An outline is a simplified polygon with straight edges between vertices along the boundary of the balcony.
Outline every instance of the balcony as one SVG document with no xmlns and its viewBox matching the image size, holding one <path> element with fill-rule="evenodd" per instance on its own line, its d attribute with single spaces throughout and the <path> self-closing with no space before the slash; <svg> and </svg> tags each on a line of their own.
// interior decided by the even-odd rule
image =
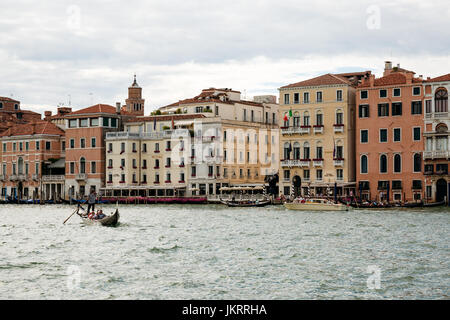
<svg viewBox="0 0 450 320">
<path fill-rule="evenodd" d="M 333 125 L 334 129 L 334 133 L 343 133 L 344 131 L 344 125 L 342 124 L 335 124 Z"/>
<path fill-rule="evenodd" d="M 27 180 L 29 176 L 24 174 L 21 174 L 17 175 L 17 180 L 20 181 L 25 181 Z"/>
<path fill-rule="evenodd" d="M 293 160 L 282 160 L 281 162 L 281 166 L 284 167 L 310 167 L 310 160 L 308 159 L 297 159 Z"/>
<path fill-rule="evenodd" d="M 50 181 L 55 182 L 60 181 L 64 181 L 65 179 L 65 175 L 44 175 L 42 176 L 42 180 L 43 182 Z"/>
<path fill-rule="evenodd" d="M 18 179 L 17 175 L 13 174 L 14 175 L 10 175 L 9 178 L 10 181 L 14 181 L 18 180 Z"/>
<path fill-rule="evenodd" d="M 322 134 L 324 130 L 324 126 L 322 125 L 315 125 L 314 124 L 313 129 L 314 134 L 320 134 L 318 133 Z"/>
<path fill-rule="evenodd" d="M 449 112 L 435 112 L 433 113 L 426 113 L 425 116 L 426 119 L 440 119 L 449 118 Z"/>
<path fill-rule="evenodd" d="M 7 179 L 6 175 L 0 175 L 0 181 L 5 181 Z"/>
<path fill-rule="evenodd" d="M 33 174 L 32 176 L 32 180 L 38 181 L 39 177 L 39 175 L 37 174 Z"/>
<path fill-rule="evenodd" d="M 333 160 L 334 166 L 343 166 L 344 164 L 344 159 L 335 159 Z"/>
<path fill-rule="evenodd" d="M 300 127 L 300 133 L 303 134 L 310 134 L 311 126 L 309 125 L 304 125 Z"/>
<path fill-rule="evenodd" d="M 79 174 L 76 174 L 75 177 L 76 180 L 86 180 L 87 178 L 87 174 L 83 173 Z"/>
<path fill-rule="evenodd" d="M 323 167 L 323 159 L 313 159 L 313 167 Z"/>
<path fill-rule="evenodd" d="M 423 156 L 424 159 L 446 159 L 450 158 L 450 151 L 444 150 L 442 151 L 424 151 Z"/>
</svg>

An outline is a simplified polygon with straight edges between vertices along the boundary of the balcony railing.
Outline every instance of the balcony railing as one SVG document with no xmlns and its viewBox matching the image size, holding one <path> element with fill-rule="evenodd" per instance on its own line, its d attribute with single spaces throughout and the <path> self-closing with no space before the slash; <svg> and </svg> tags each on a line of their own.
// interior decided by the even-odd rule
<svg viewBox="0 0 450 320">
<path fill-rule="evenodd" d="M 4 174 L 0 175 L 0 181 L 5 181 L 7 179 L 6 175 L 2 175 Z"/>
<path fill-rule="evenodd" d="M 311 129 L 311 126 L 307 125 L 303 125 L 305 126 L 301 126 L 300 129 L 300 133 L 303 134 L 309 134 Z"/>
<path fill-rule="evenodd" d="M 432 113 L 426 113 L 425 116 L 426 119 L 439 119 L 448 118 L 449 116 L 449 112 L 436 112 Z"/>
<path fill-rule="evenodd" d="M 342 124 L 335 124 L 333 125 L 334 129 L 334 133 L 343 133 L 344 131 L 344 125 Z"/>
<path fill-rule="evenodd" d="M 64 181 L 65 179 L 65 175 L 43 175 L 42 177 L 42 181 Z"/>
<path fill-rule="evenodd" d="M 343 166 L 344 164 L 344 159 L 335 159 L 333 160 L 334 166 Z"/>
<path fill-rule="evenodd" d="M 76 174 L 75 179 L 78 180 L 86 180 L 87 178 L 87 174 L 83 173 L 79 174 Z"/>
<path fill-rule="evenodd" d="M 323 125 L 315 125 L 313 128 L 313 132 L 316 134 L 317 133 L 323 133 L 324 127 Z"/>
<path fill-rule="evenodd" d="M 9 178 L 10 181 L 14 181 L 18 180 L 18 179 L 17 175 L 13 174 L 14 175 L 10 175 Z"/>
<path fill-rule="evenodd" d="M 445 159 L 450 158 L 450 151 L 445 150 L 443 151 L 424 151 L 423 156 L 424 159 Z"/>
<path fill-rule="evenodd" d="M 322 167 L 323 165 L 323 160 L 321 159 L 313 159 L 313 167 Z"/>
<path fill-rule="evenodd" d="M 39 177 L 39 175 L 37 174 L 33 174 L 32 176 L 32 180 L 38 181 Z"/>
</svg>

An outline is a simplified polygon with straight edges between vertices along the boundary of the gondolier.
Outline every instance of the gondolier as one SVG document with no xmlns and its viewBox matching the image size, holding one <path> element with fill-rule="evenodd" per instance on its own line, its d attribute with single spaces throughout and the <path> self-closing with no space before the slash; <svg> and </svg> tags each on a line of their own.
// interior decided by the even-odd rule
<svg viewBox="0 0 450 320">
<path fill-rule="evenodd" d="M 91 192 L 88 197 L 88 207 L 87 212 L 90 213 L 90 212 L 95 211 L 96 196 L 97 196 L 93 188 L 92 187 Z M 92 211 L 91 210 L 92 207 Z"/>
</svg>

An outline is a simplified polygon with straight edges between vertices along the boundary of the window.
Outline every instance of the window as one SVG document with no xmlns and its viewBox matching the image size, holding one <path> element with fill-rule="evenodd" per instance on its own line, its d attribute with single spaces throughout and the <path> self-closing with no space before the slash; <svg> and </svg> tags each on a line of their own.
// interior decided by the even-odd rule
<svg viewBox="0 0 450 320">
<path fill-rule="evenodd" d="M 400 142 L 401 140 L 401 129 L 399 128 L 394 128 L 393 131 L 393 141 L 396 142 Z"/>
<path fill-rule="evenodd" d="M 336 150 L 335 159 L 341 159 L 345 158 L 343 156 L 343 146 L 336 146 Z"/>
<path fill-rule="evenodd" d="M 4 108 L 3 107 L 3 103 L 1 101 L 0 103 L 0 109 Z"/>
<path fill-rule="evenodd" d="M 323 92 L 320 91 L 316 92 L 316 102 L 322 102 L 322 93 Z"/>
<path fill-rule="evenodd" d="M 426 112 L 427 113 L 431 113 L 432 111 L 432 100 L 425 100 Z"/>
<path fill-rule="evenodd" d="M 310 171 L 309 169 L 305 169 L 304 171 L 303 169 L 303 176 L 304 180 L 308 181 L 310 178 Z"/>
<path fill-rule="evenodd" d="M 304 114 L 303 120 L 304 118 L 304 126 L 309 126 L 310 124 L 310 120 L 309 122 L 310 118 L 309 115 L 306 111 Z"/>
<path fill-rule="evenodd" d="M 360 92 L 360 99 L 367 99 L 368 97 L 368 92 L 367 90 L 363 90 L 361 91 Z"/>
<path fill-rule="evenodd" d="M 436 173 L 439 174 L 448 174 L 448 164 L 436 164 Z"/>
<path fill-rule="evenodd" d="M 29 149 L 29 144 L 28 140 L 25 144 L 25 150 L 28 151 Z M 64 143 L 65 143 L 65 141 L 61 141 Z M 63 149 L 64 151 L 64 148 Z"/>
<path fill-rule="evenodd" d="M 360 170 L 361 174 L 367 174 L 368 172 L 368 159 L 367 155 L 362 155 L 360 159 Z"/>
<path fill-rule="evenodd" d="M 70 173 L 73 174 L 75 173 L 75 164 L 74 162 L 70 162 Z M 36 166 L 36 174 L 38 170 L 38 166 Z"/>
<path fill-rule="evenodd" d="M 448 110 L 448 93 L 446 89 L 442 88 L 443 89 L 438 89 L 435 94 L 435 112 L 447 112 Z"/>
<path fill-rule="evenodd" d="M 18 104 L 14 104 L 14 109 L 17 110 L 19 109 L 19 105 Z"/>
<path fill-rule="evenodd" d="M 86 118 L 78 120 L 80 121 L 80 127 L 88 127 L 88 119 Z"/>
<path fill-rule="evenodd" d="M 137 168 L 136 159 L 132 159 L 132 166 L 135 170 Z"/>
<path fill-rule="evenodd" d="M 343 113 L 340 111 L 339 110 L 336 114 L 336 124 L 341 125 L 343 125 Z"/>
<path fill-rule="evenodd" d="M 416 153 L 413 158 L 413 171 L 416 172 L 421 172 L 422 162 L 422 158 L 420 154 Z"/>
<path fill-rule="evenodd" d="M 299 93 L 294 93 L 294 104 L 298 104 L 300 101 Z"/>
<path fill-rule="evenodd" d="M 422 189 L 422 181 L 420 180 L 413 180 L 412 183 L 412 189 Z"/>
<path fill-rule="evenodd" d="M 383 104 L 378 104 L 378 116 L 380 117 L 389 116 L 389 104 L 387 103 L 381 103 Z"/>
<path fill-rule="evenodd" d="M 113 144 L 112 143 L 108 143 L 108 152 L 112 152 L 113 150 Z"/>
<path fill-rule="evenodd" d="M 283 175 L 284 180 L 290 180 L 290 170 L 284 170 Z"/>
<path fill-rule="evenodd" d="M 310 159 L 310 150 L 309 145 L 306 141 L 303 148 L 304 153 L 303 151 L 303 159 L 308 160 Z"/>
<path fill-rule="evenodd" d="M 155 159 L 155 169 L 158 169 L 159 167 L 159 159 Z"/>
<path fill-rule="evenodd" d="M 316 159 L 323 159 L 323 148 L 321 146 L 317 146 L 316 149 Z"/>
<path fill-rule="evenodd" d="M 401 173 L 401 166 L 402 168 L 401 161 L 401 155 L 399 154 L 395 154 L 394 157 L 394 173 Z"/>
<path fill-rule="evenodd" d="M 40 141 L 36 141 L 36 150 L 40 150 Z"/>
<path fill-rule="evenodd" d="M 419 127 L 414 127 L 413 130 L 413 141 L 420 141 L 421 139 L 421 128 Z"/>
<path fill-rule="evenodd" d="M 171 141 L 169 140 L 170 141 L 166 141 L 166 151 L 171 151 Z"/>
<path fill-rule="evenodd" d="M 80 148 L 82 148 L 82 149 L 86 147 L 85 142 L 85 138 L 81 138 L 80 141 Z"/>
<path fill-rule="evenodd" d="M 155 151 L 157 154 L 160 150 L 159 149 L 159 143 L 155 143 Z"/>
<path fill-rule="evenodd" d="M 213 176 L 213 166 L 208 166 L 208 175 L 209 177 Z"/>
<path fill-rule="evenodd" d="M 380 173 L 387 173 L 387 156 L 383 154 L 383 155 L 380 156 L 380 160 L 379 169 Z"/>
<path fill-rule="evenodd" d="M 92 127 L 99 126 L 99 119 L 97 118 L 91 118 L 90 121 L 90 126 Z"/>
<path fill-rule="evenodd" d="M 113 159 L 108 159 L 108 169 L 113 168 Z"/>
<path fill-rule="evenodd" d="M 392 183 L 392 189 L 394 190 L 398 190 L 402 189 L 402 181 L 400 180 L 393 180 Z"/>
<path fill-rule="evenodd" d="M 296 112 L 293 117 L 293 127 L 299 127 L 300 125 L 300 117 L 298 113 L 299 112 Z"/>
<path fill-rule="evenodd" d="M 304 92 L 303 97 L 303 102 L 305 103 L 309 103 L 309 92 Z"/>
<path fill-rule="evenodd" d="M 81 174 L 85 174 L 86 172 L 86 161 L 84 157 L 83 156 L 80 160 L 80 172 Z"/>
<path fill-rule="evenodd" d="M 121 161 L 121 168 L 123 169 L 125 166 L 125 159 L 122 158 Z"/>
<path fill-rule="evenodd" d="M 96 173 L 96 163 L 97 162 L 93 161 L 91 163 L 91 173 Z"/>
<path fill-rule="evenodd" d="M 368 131 L 367 129 L 363 129 L 361 130 L 360 131 L 360 142 L 363 143 L 368 143 Z"/>
<path fill-rule="evenodd" d="M 75 139 L 70 139 L 70 147 L 71 149 L 75 148 Z"/>
<path fill-rule="evenodd" d="M 336 173 L 337 180 L 343 180 L 343 169 L 338 169 L 337 168 Z"/>
<path fill-rule="evenodd" d="M 393 91 L 393 97 L 400 97 L 401 95 L 401 89 L 399 88 L 394 88 Z"/>
<path fill-rule="evenodd" d="M 113 128 L 117 127 L 117 119 L 115 118 L 111 118 L 111 127 Z"/>
<path fill-rule="evenodd" d="M 109 119 L 111 118 L 105 117 L 103 119 L 103 127 L 109 127 Z"/>
<path fill-rule="evenodd" d="M 402 103 L 400 102 L 395 102 L 393 103 L 392 104 L 392 116 L 395 116 L 402 115 Z"/>
<path fill-rule="evenodd" d="M 243 109 L 243 121 L 247 121 L 247 110 L 245 109 Z"/>
<path fill-rule="evenodd" d="M 168 168 L 171 167 L 171 158 L 169 157 L 167 158 L 166 159 L 166 166 L 164 167 Z"/>
<path fill-rule="evenodd" d="M 322 180 L 323 176 L 323 172 L 322 169 L 318 169 L 316 172 L 316 180 L 320 180 L 318 181 Z"/>
<path fill-rule="evenodd" d="M 3 152 L 6 152 L 7 150 L 7 144 L 5 143 L 3 143 Z"/>
<path fill-rule="evenodd" d="M 336 93 L 336 100 L 339 101 L 343 101 L 343 94 L 342 90 L 337 90 Z"/>
<path fill-rule="evenodd" d="M 421 93 L 421 88 L 419 87 L 413 87 L 413 95 L 415 96 L 419 96 Z"/>
<path fill-rule="evenodd" d="M 369 105 L 359 105 L 359 118 L 365 118 L 369 117 Z"/>
<path fill-rule="evenodd" d="M 51 148 L 51 142 L 49 141 L 47 141 L 45 142 L 46 150 L 50 150 Z"/>
<path fill-rule="evenodd" d="M 13 151 L 16 151 L 16 143 L 13 143 Z"/>
<path fill-rule="evenodd" d="M 379 97 L 382 98 L 386 98 L 387 96 L 387 90 L 385 89 L 380 89 L 379 92 Z"/>
<path fill-rule="evenodd" d="M 412 101 L 411 104 L 411 114 L 422 114 L 422 102 L 420 101 Z"/>
<path fill-rule="evenodd" d="M 387 129 L 380 129 L 379 134 L 379 142 L 387 142 L 388 139 L 387 134 Z"/>
<path fill-rule="evenodd" d="M 300 144 L 297 142 L 295 142 L 293 148 L 293 159 L 295 160 L 299 160 L 300 158 Z"/>
<path fill-rule="evenodd" d="M 69 128 L 76 128 L 77 126 L 77 119 L 70 119 L 69 122 Z"/>
<path fill-rule="evenodd" d="M 23 151 L 23 142 L 19 142 L 19 150 L 22 151 Z"/>
<path fill-rule="evenodd" d="M 284 94 L 284 104 L 289 104 L 290 103 L 289 99 L 290 95 L 288 94 Z"/>
<path fill-rule="evenodd" d="M 94 148 L 96 147 L 96 138 L 94 137 L 92 138 L 91 139 L 91 147 Z"/>
</svg>

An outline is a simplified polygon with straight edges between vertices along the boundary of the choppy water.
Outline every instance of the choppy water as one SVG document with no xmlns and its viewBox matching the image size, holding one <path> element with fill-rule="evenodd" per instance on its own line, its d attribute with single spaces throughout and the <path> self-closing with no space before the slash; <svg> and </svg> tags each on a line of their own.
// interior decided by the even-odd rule
<svg viewBox="0 0 450 320">
<path fill-rule="evenodd" d="M 63 226 L 62 221 L 74 210 L 72 206 L 56 205 L 1 205 L 0 210 L 0 299 L 374 299 L 450 299 L 450 212 L 447 208 L 386 210 L 382 211 L 356 210 L 349 212 L 298 212 L 285 210 L 282 206 L 246 209 L 207 205 L 182 205 L 120 206 L 121 224 L 115 228 L 84 225 L 79 217 L 74 216 Z M 369 265 L 380 271 L 380 289 L 370 289 L 367 285 L 376 284 L 376 272 L 368 272 Z M 114 207 L 103 206 L 109 213 Z"/>
</svg>

